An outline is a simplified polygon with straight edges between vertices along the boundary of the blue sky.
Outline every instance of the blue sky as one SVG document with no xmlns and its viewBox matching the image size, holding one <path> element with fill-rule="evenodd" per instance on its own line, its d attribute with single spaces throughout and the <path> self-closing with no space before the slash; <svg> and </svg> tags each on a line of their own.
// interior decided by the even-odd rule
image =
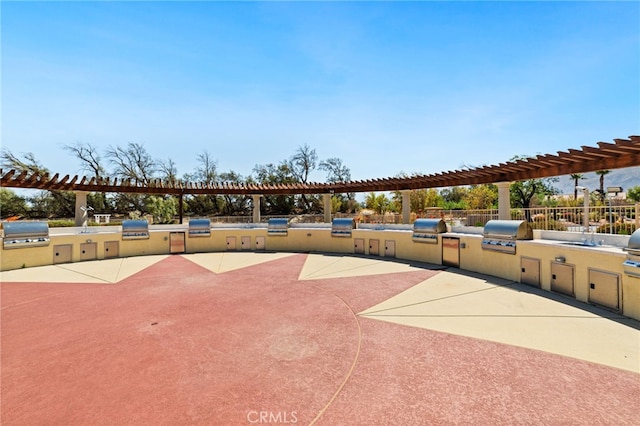
<svg viewBox="0 0 640 426">
<path fill-rule="evenodd" d="M 516 155 L 550 153 L 640 133 L 640 2 L 2 2 L 2 146 L 16 154 L 32 152 L 54 173 L 82 173 L 80 166 L 61 146 L 83 141 L 101 147 L 142 143 L 155 158 L 175 160 L 180 175 L 197 167 L 197 154 L 207 150 L 218 163 L 218 170 L 249 175 L 256 164 L 279 163 L 305 144 L 315 149 L 320 159 L 340 157 L 356 179 L 393 176 L 399 173 L 430 173 L 503 162 Z M 311 180 L 324 181 L 324 172 L 317 172 Z"/>
</svg>

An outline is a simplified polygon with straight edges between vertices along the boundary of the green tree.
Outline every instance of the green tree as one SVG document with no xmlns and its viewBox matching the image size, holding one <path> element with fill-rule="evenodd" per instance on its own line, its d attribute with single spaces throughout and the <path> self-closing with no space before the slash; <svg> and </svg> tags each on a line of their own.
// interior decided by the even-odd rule
<svg viewBox="0 0 640 426">
<path fill-rule="evenodd" d="M 448 209 L 463 209 L 467 208 L 465 200 L 468 192 L 468 188 L 460 186 L 456 186 L 458 187 L 445 188 L 440 191 L 440 195 L 442 199 L 441 207 Z"/>
<path fill-rule="evenodd" d="M 553 187 L 552 183 L 557 181 L 559 178 L 546 178 L 542 179 L 531 179 L 523 181 L 518 181 L 511 184 L 510 189 L 511 206 L 527 209 L 531 206 L 531 201 L 537 197 L 544 197 L 548 195 L 552 195 L 557 193 L 557 190 Z M 525 217 L 527 221 L 531 221 L 531 215 L 529 210 L 525 210 Z"/>
<path fill-rule="evenodd" d="M 75 193 L 70 191 L 40 191 L 27 199 L 31 206 L 29 215 L 33 218 L 71 218 L 75 216 Z"/>
<path fill-rule="evenodd" d="M 494 208 L 497 202 L 498 196 L 498 191 L 496 185 L 490 185 L 482 184 L 480 185 L 472 185 L 468 190 L 465 197 L 465 202 L 469 209 L 487 209 Z"/>
<path fill-rule="evenodd" d="M 640 186 L 635 186 L 628 189 L 627 192 L 626 196 L 628 200 L 635 202 L 640 202 Z"/>
<path fill-rule="evenodd" d="M 442 204 L 442 198 L 436 189 L 432 188 L 427 189 L 423 189 L 411 190 L 409 194 L 410 208 L 410 212 L 419 212 L 424 210 L 429 207 L 436 207 Z M 398 206 L 398 210 L 402 208 L 402 192 L 398 191 L 394 191 L 392 198 L 393 202 Z"/>
<path fill-rule="evenodd" d="M 337 158 L 331 158 L 321 161 L 318 166 L 318 169 L 326 171 L 327 173 L 326 181 L 329 183 L 340 183 L 349 182 L 351 179 L 350 169 L 344 165 L 341 159 Z M 339 202 L 339 206 L 338 210 L 332 211 L 335 213 L 339 211 L 346 212 L 351 204 L 354 204 L 349 202 L 355 200 L 355 193 L 348 193 L 346 194 L 334 194 L 331 199 L 336 198 Z"/>
<path fill-rule="evenodd" d="M 378 194 L 371 192 L 365 198 L 365 207 L 374 211 L 378 214 L 384 214 L 391 209 L 392 205 L 392 201 L 384 193 Z"/>
<path fill-rule="evenodd" d="M 222 196 L 223 202 L 222 204 L 223 214 L 228 215 L 250 215 L 252 210 L 251 205 L 252 196 L 244 195 L 238 195 L 226 194 Z M 220 173 L 218 181 L 237 185 L 244 183 L 246 182 L 241 175 L 233 171 Z M 250 183 L 247 180 L 246 183 Z"/>
<path fill-rule="evenodd" d="M 531 206 L 531 201 L 541 196 L 552 195 L 558 193 L 557 189 L 552 185 L 557 182 L 560 178 L 554 177 L 553 178 L 533 179 L 515 182 L 510 185 L 510 196 L 511 206 L 527 209 Z M 521 156 L 516 156 L 511 159 L 511 161 L 522 160 L 526 160 L 531 157 Z M 527 221 L 531 221 L 530 210 L 525 210 L 525 216 Z"/>
<path fill-rule="evenodd" d="M 4 188 L 0 188 L 0 218 L 6 218 L 14 216 L 23 217 L 27 215 L 29 211 L 26 198 L 17 195 L 14 191 Z"/>
<path fill-rule="evenodd" d="M 271 163 L 264 165 L 256 165 L 253 170 L 255 177 L 255 182 L 259 184 L 267 185 L 288 184 L 297 183 L 287 162 L 283 162 L 277 165 Z M 261 205 L 262 213 L 270 215 L 287 215 L 292 214 L 295 208 L 295 200 L 294 195 L 286 194 L 280 195 L 267 195 L 263 197 Z M 250 181 L 254 181 L 253 177 Z"/>
<path fill-rule="evenodd" d="M 340 197 L 335 195 L 331 197 L 331 213 L 333 214 L 337 213 L 341 211 L 342 203 L 342 201 Z"/>
<path fill-rule="evenodd" d="M 177 201 L 175 197 L 169 196 L 162 197 L 160 196 L 149 196 L 147 203 L 147 212 L 152 215 L 154 219 L 154 223 L 167 224 L 173 223 L 175 215 L 177 214 Z"/>
</svg>

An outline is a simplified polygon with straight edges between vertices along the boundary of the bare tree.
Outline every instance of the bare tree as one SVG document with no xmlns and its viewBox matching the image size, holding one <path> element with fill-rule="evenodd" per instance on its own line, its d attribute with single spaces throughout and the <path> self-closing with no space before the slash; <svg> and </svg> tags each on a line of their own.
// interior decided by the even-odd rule
<svg viewBox="0 0 640 426">
<path fill-rule="evenodd" d="M 165 161 L 161 160 L 158 163 L 158 168 L 160 173 L 163 180 L 167 182 L 174 182 L 178 181 L 178 173 L 177 168 L 174 161 L 170 158 Z"/>
<path fill-rule="evenodd" d="M 316 167 L 318 159 L 315 149 L 311 149 L 307 144 L 299 148 L 291 158 L 289 162 L 290 169 L 295 177 L 302 183 L 308 183 L 308 179 L 310 174 Z"/>
<path fill-rule="evenodd" d="M 197 158 L 200 165 L 196 170 L 196 174 L 195 177 L 199 180 L 205 183 L 212 183 L 216 181 L 218 177 L 217 168 L 217 161 L 212 158 L 209 152 L 206 151 L 206 150 L 199 154 Z"/>
<path fill-rule="evenodd" d="M 156 162 L 147 151 L 143 144 L 135 143 L 130 143 L 124 148 L 119 146 L 115 147 L 109 147 L 106 152 L 110 162 L 115 166 L 115 171 L 118 176 L 138 181 L 146 185 L 152 180 L 158 167 Z"/>
<path fill-rule="evenodd" d="M 350 169 L 343 165 L 342 160 L 334 157 L 324 160 L 320 162 L 318 168 L 328 172 L 327 178 L 327 182 L 341 182 L 339 183 L 349 182 L 351 179 Z"/>
<path fill-rule="evenodd" d="M 226 194 L 222 197 L 224 201 L 222 204 L 223 213 L 227 215 L 250 214 L 251 212 L 250 203 L 251 197 L 247 195 L 234 195 Z M 242 176 L 235 172 L 231 171 L 219 174 L 219 176 L 221 181 L 235 184 L 239 184 L 243 182 Z"/>
<path fill-rule="evenodd" d="M 36 159 L 34 154 L 30 152 L 24 154 L 24 159 L 21 159 L 9 150 L 3 149 L 0 153 L 0 158 L 3 168 L 9 169 L 13 169 L 19 172 L 25 171 L 42 175 L 46 174 L 50 171 L 45 167 Z"/>
<path fill-rule="evenodd" d="M 321 170 L 327 171 L 327 182 L 334 183 L 332 182 L 341 183 L 350 181 L 351 179 L 350 169 L 343 164 L 341 159 L 335 157 L 320 161 L 318 168 Z M 350 201 L 355 200 L 355 193 L 349 193 L 345 194 L 336 194 L 332 197 L 339 202 L 339 207 L 341 211 L 349 210 L 351 208 Z"/>
<path fill-rule="evenodd" d="M 70 145 L 64 145 L 63 148 L 72 154 L 81 161 L 83 171 L 91 173 L 97 179 L 104 178 L 107 172 L 100 154 L 97 148 L 89 143 L 76 142 Z M 100 212 L 110 211 L 110 208 L 107 195 L 104 191 L 100 193 L 92 194 L 88 195 L 88 204 Z"/>
<path fill-rule="evenodd" d="M 211 184 L 216 182 L 218 178 L 217 167 L 217 162 L 212 157 L 210 153 L 205 150 L 197 156 L 198 166 L 193 174 L 185 174 L 185 180 L 201 182 L 205 184 Z M 206 216 L 219 213 L 223 208 L 223 200 L 215 195 L 192 195 L 187 198 L 187 203 L 192 213 L 201 216 Z"/>
<path fill-rule="evenodd" d="M 288 163 L 290 170 L 297 181 L 301 183 L 308 183 L 309 175 L 316 167 L 318 159 L 315 149 L 312 149 L 306 144 L 298 149 L 290 159 Z M 315 210 L 319 210 L 318 206 L 319 202 L 318 197 L 301 194 L 300 198 L 302 206 L 305 212 L 312 212 L 314 205 L 316 206 Z"/>
<path fill-rule="evenodd" d="M 74 214 L 74 196 L 72 192 L 52 190 L 53 191 L 41 191 L 35 196 L 27 198 L 32 205 L 31 214 L 35 217 L 72 217 Z M 13 169 L 19 172 L 27 171 L 26 172 L 43 176 L 49 173 L 49 170 L 38 161 L 33 153 L 25 153 L 23 159 L 15 155 L 10 150 L 2 150 L 0 154 L 0 158 L 3 168 Z"/>
<path fill-rule="evenodd" d="M 83 143 L 77 142 L 70 145 L 64 145 L 63 148 L 72 154 L 82 162 L 82 168 L 83 170 L 91 173 L 95 178 L 103 178 L 106 174 L 106 170 L 102 162 L 102 159 L 96 147 L 88 143 Z"/>
</svg>

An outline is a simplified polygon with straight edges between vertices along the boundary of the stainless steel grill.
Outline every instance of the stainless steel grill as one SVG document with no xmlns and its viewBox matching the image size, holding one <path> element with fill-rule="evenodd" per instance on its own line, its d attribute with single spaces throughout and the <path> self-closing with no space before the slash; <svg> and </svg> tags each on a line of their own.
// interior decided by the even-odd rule
<svg viewBox="0 0 640 426">
<path fill-rule="evenodd" d="M 3 224 L 4 232 L 3 249 L 9 249 L 42 246 L 46 246 L 50 243 L 48 222 L 7 222 Z"/>
<path fill-rule="evenodd" d="M 490 220 L 485 225 L 483 234 L 482 249 L 512 254 L 516 253 L 517 240 L 529 240 L 533 239 L 533 230 L 529 223 L 525 221 L 513 220 Z"/>
<path fill-rule="evenodd" d="M 623 263 L 623 267 L 625 274 L 635 278 L 640 278 L 640 229 L 637 229 L 631 236 L 629 240 L 627 248 L 623 249 L 628 253 L 627 259 Z"/>
<path fill-rule="evenodd" d="M 122 240 L 145 239 L 149 239 L 149 231 L 148 222 L 145 220 L 124 220 L 122 223 Z"/>
<path fill-rule="evenodd" d="M 352 231 L 355 227 L 355 221 L 350 218 L 337 218 L 332 221 L 331 237 L 351 237 Z"/>
<path fill-rule="evenodd" d="M 289 223 L 287 218 L 270 218 L 268 222 L 268 232 L 267 230 L 268 235 L 273 235 L 288 236 L 288 229 Z"/>
<path fill-rule="evenodd" d="M 446 223 L 441 219 L 418 219 L 414 222 L 413 233 L 413 241 L 426 243 L 437 244 L 438 242 L 438 234 L 443 233 L 447 231 Z"/>
<path fill-rule="evenodd" d="M 209 218 L 204 218 L 200 219 L 190 219 L 189 221 L 188 234 L 190 238 L 195 237 L 209 237 L 211 234 L 211 224 Z"/>
</svg>

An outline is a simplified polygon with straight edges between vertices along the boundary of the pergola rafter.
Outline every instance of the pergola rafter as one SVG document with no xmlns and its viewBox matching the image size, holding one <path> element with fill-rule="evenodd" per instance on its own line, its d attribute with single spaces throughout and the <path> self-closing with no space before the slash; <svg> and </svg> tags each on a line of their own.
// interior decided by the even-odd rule
<svg viewBox="0 0 640 426">
<path fill-rule="evenodd" d="M 269 185 L 220 182 L 215 183 L 151 180 L 147 184 L 129 179 L 84 177 L 75 176 L 69 180 L 70 176 L 66 175 L 60 180 L 58 172 L 50 178 L 48 174 L 31 173 L 24 171 L 18 173 L 15 169 L 4 172 L 0 169 L 0 187 L 31 189 L 151 194 L 196 195 L 269 195 L 371 192 L 391 191 L 432 188 L 523 180 L 630 167 L 640 166 L 640 136 L 630 136 L 629 139 L 614 139 L 614 143 L 599 142 L 597 147 L 584 146 L 579 149 L 570 149 L 566 152 L 541 155 L 527 159 L 520 159 L 495 165 L 407 177 L 390 177 L 346 182 L 277 184 Z"/>
</svg>

